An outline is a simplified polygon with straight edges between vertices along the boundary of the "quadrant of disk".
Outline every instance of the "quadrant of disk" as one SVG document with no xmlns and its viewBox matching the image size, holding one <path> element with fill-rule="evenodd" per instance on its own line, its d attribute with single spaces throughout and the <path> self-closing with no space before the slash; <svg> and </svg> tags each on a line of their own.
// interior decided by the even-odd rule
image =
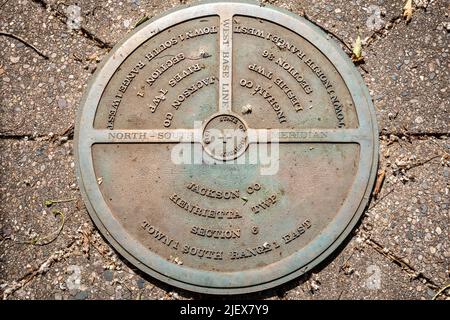
<svg viewBox="0 0 450 320">
<path fill-rule="evenodd" d="M 114 73 L 105 88 L 98 105 L 94 123 L 95 129 L 107 129 L 111 130 L 122 129 L 138 130 L 151 129 L 192 129 L 198 123 L 218 112 L 219 88 L 219 70 L 220 50 L 219 46 L 220 30 L 220 20 L 218 15 L 209 15 L 204 17 L 188 20 L 181 24 L 174 25 L 162 30 L 144 42 L 125 59 Z"/>
</svg>

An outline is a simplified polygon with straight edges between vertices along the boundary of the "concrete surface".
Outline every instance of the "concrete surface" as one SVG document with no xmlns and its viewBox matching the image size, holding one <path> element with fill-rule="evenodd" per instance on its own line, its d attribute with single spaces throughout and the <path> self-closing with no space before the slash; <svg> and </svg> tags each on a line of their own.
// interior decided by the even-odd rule
<svg viewBox="0 0 450 320">
<path fill-rule="evenodd" d="M 68 0 L 2 0 L 0 4 L 0 31 L 12 33 L 23 38 L 43 52 L 50 59 L 46 59 L 19 41 L 0 34 L 0 291 L 5 299 L 197 299 L 208 297 L 172 288 L 141 273 L 112 251 L 95 229 L 81 200 L 74 173 L 73 136 L 72 128 L 77 107 L 87 82 L 98 63 L 112 45 L 125 36 L 144 15 L 153 16 L 179 5 L 180 1 L 164 1 L 124 0 L 120 1 Z M 430 299 L 449 282 L 450 243 L 449 238 L 449 165 L 450 157 L 449 122 L 450 100 L 449 73 L 450 5 L 448 1 L 415 1 L 415 11 L 409 25 L 401 18 L 403 1 L 399 0 L 322 0 L 302 1 L 265 1 L 303 15 L 340 38 L 342 45 L 351 46 L 358 32 L 365 41 L 363 49 L 365 63 L 358 67 L 371 92 L 379 121 L 381 146 L 380 167 L 385 173 L 384 183 L 377 197 L 373 197 L 361 222 L 340 249 L 312 272 L 278 288 L 239 298 L 294 299 Z M 67 6 L 76 3 L 81 9 L 82 20 L 80 29 L 70 30 L 66 21 L 72 18 Z M 36 245 L 52 238 L 42 239 L 43 235 L 53 235 L 61 225 L 62 215 L 65 219 L 63 229 L 53 242 L 42 246 Z M 66 201 L 47 206 L 43 203 L 49 199 Z M 367 20 L 379 10 L 381 19 Z M 437 299 L 448 299 L 447 289 Z M 28 240 L 33 238 L 41 239 L 33 245 Z"/>
</svg>

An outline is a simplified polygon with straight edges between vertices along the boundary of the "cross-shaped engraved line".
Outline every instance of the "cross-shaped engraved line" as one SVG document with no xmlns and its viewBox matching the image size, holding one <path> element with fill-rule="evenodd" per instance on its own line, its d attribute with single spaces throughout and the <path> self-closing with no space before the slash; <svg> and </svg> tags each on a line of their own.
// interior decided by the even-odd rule
<svg viewBox="0 0 450 320">
<path fill-rule="evenodd" d="M 230 134 L 231 135 L 224 134 L 219 137 L 218 138 L 223 140 L 224 145 L 227 141 L 225 140 L 229 139 L 231 139 L 234 137 Z"/>
</svg>

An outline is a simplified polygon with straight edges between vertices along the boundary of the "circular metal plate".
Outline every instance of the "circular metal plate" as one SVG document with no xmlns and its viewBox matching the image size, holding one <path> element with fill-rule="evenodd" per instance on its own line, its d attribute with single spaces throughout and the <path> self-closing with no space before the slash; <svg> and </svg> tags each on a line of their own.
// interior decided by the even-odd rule
<svg viewBox="0 0 450 320">
<path fill-rule="evenodd" d="M 94 76 L 83 99 L 76 128 L 76 154 L 80 188 L 91 217 L 104 235 L 121 254 L 143 271 L 163 281 L 188 290 L 217 294 L 235 294 L 263 290 L 283 283 L 308 271 L 332 252 L 350 232 L 361 215 L 369 197 L 376 171 L 378 150 L 376 122 L 369 93 L 355 67 L 338 46 L 317 27 L 292 13 L 253 3 L 228 1 L 205 3 L 172 11 L 139 27 L 115 47 Z"/>
</svg>

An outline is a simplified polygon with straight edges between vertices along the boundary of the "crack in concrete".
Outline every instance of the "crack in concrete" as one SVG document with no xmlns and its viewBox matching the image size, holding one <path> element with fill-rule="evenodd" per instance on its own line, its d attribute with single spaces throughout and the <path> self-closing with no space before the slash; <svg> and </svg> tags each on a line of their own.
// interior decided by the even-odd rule
<svg viewBox="0 0 450 320">
<path fill-rule="evenodd" d="M 450 136 L 450 132 L 441 131 L 421 132 L 388 132 L 382 131 L 379 135 L 380 138 L 388 138 L 391 136 L 395 136 L 398 138 L 418 138 L 416 139 L 425 138 L 429 138 L 446 139 Z"/>
<path fill-rule="evenodd" d="M 106 41 L 105 41 L 83 26 L 80 26 L 80 29 L 82 36 L 94 42 L 97 47 L 104 49 L 111 49 L 114 45 Z M 43 0 L 31 0 L 42 8 L 50 12 L 59 18 L 59 20 L 65 24 L 67 23 L 68 17 L 62 12 L 57 8 L 55 8 L 50 4 Z"/>
<path fill-rule="evenodd" d="M 47 135 L 43 135 L 25 134 L 14 134 L 4 133 L 0 133 L 0 139 L 3 140 L 18 140 L 37 141 L 45 141 L 50 139 L 51 138 Z"/>
<path fill-rule="evenodd" d="M 17 134 L 5 132 L 0 132 L 0 140 L 21 140 L 34 141 L 38 142 L 45 141 L 55 142 L 58 141 L 61 143 L 68 141 L 72 141 L 74 138 L 74 126 L 70 125 L 64 132 L 57 134 L 50 133 L 48 134 L 38 134 L 34 133 L 28 134 Z"/>
</svg>

